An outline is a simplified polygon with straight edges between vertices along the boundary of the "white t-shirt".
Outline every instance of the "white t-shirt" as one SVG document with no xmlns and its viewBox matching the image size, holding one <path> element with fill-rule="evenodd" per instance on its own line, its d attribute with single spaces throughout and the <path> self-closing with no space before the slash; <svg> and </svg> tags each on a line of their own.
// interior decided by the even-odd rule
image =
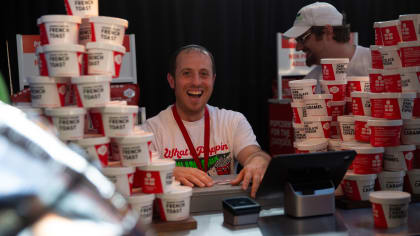
<svg viewBox="0 0 420 236">
<path fill-rule="evenodd" d="M 368 70 L 371 66 L 371 56 L 370 49 L 365 47 L 359 46 L 357 46 L 355 52 L 353 56 L 349 62 L 347 69 L 347 76 L 368 76 Z M 315 79 L 318 81 L 322 80 L 322 69 L 321 65 L 316 65 L 314 69 L 309 72 L 304 78 L 305 79 Z M 316 93 L 321 93 L 320 83 L 317 83 Z"/>
<path fill-rule="evenodd" d="M 250 145 L 259 145 L 248 121 L 241 113 L 229 110 L 221 109 L 207 105 L 210 117 L 210 149 L 208 165 L 208 174 L 212 176 L 230 174 L 234 173 L 234 157 L 237 157 L 240 151 L 244 148 Z M 152 148 L 160 153 L 161 157 L 173 159 L 176 161 L 176 165 L 182 167 L 197 167 L 181 132 L 175 120 L 172 112 L 171 105 L 157 115 L 149 119 L 142 125 L 142 129 L 149 131 L 154 133 L 154 139 L 152 144 Z M 183 121 L 185 127 L 190 137 L 203 166 L 204 166 L 204 116 L 202 119 L 192 122 Z"/>
</svg>

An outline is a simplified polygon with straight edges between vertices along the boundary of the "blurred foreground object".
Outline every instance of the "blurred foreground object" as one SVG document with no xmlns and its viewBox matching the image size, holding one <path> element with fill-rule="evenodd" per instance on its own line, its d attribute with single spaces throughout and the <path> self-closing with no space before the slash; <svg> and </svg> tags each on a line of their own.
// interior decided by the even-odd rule
<svg viewBox="0 0 420 236">
<path fill-rule="evenodd" d="M 0 71 L 0 101 L 4 101 L 2 102 L 10 104 L 9 95 L 7 87 L 4 81 L 2 73 Z"/>
</svg>

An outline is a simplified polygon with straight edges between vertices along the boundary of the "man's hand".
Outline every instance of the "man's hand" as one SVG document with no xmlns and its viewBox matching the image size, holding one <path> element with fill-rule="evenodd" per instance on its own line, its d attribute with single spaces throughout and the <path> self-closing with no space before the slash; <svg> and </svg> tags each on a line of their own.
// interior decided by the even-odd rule
<svg viewBox="0 0 420 236">
<path fill-rule="evenodd" d="M 181 184 L 192 187 L 196 186 L 203 187 L 209 187 L 214 185 L 214 183 L 213 179 L 204 172 L 201 170 L 196 168 L 180 167 L 175 167 L 174 172 L 173 171 L 176 180 L 181 182 Z"/>
<path fill-rule="evenodd" d="M 255 198 L 258 189 L 263 178 L 270 161 L 271 161 L 271 157 L 267 154 L 259 149 L 259 147 L 255 146 L 247 147 L 239 153 L 238 158 L 241 163 L 244 167 L 235 179 L 231 181 L 231 185 L 238 185 L 242 180 L 242 189 L 246 191 L 252 179 L 251 197 Z"/>
</svg>

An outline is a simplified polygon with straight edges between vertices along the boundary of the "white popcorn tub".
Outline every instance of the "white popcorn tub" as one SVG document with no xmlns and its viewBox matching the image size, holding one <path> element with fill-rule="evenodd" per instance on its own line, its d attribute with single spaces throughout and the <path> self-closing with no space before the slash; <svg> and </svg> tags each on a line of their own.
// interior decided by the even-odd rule
<svg viewBox="0 0 420 236">
<path fill-rule="evenodd" d="M 384 92 L 390 92 L 397 93 L 401 93 L 402 91 L 401 75 L 400 74 L 401 70 L 399 69 L 388 69 L 382 71 L 382 78 L 384 82 L 385 90 Z"/>
<path fill-rule="evenodd" d="M 405 171 L 410 170 L 413 168 L 414 156 L 414 151 L 416 150 L 416 146 L 414 145 L 402 145 L 398 146 L 390 147 L 385 148 L 384 161 L 384 170 L 387 171 Z"/>
<path fill-rule="evenodd" d="M 406 42 L 409 41 L 415 41 L 420 40 L 420 14 L 407 14 L 405 15 L 401 15 L 400 14 L 399 19 L 401 23 L 401 31 L 402 41 Z"/>
<path fill-rule="evenodd" d="M 79 25 L 81 24 L 81 19 L 79 16 L 59 15 L 45 15 L 38 18 L 37 23 L 39 28 L 40 34 L 41 45 L 54 44 L 78 44 Z"/>
<path fill-rule="evenodd" d="M 91 23 L 92 29 L 92 42 L 100 42 L 113 44 L 122 45 L 124 39 L 125 33 L 126 28 L 128 28 L 128 22 L 127 20 L 114 17 L 100 16 L 94 16 L 89 18 L 89 22 Z"/>
<path fill-rule="evenodd" d="M 333 96 L 332 94 L 315 94 L 311 95 L 307 95 L 303 97 L 304 99 L 305 108 L 306 114 L 307 117 L 316 116 L 331 116 L 332 114 L 331 107 L 331 103 Z"/>
<path fill-rule="evenodd" d="M 119 77 L 123 59 L 123 57 L 126 51 L 125 47 L 121 45 L 109 44 L 107 43 L 91 42 L 86 44 L 87 57 L 88 75 L 110 75 L 114 78 Z"/>
<path fill-rule="evenodd" d="M 322 90 L 324 93 L 331 94 L 333 95 L 332 100 L 335 101 L 344 101 L 346 96 L 347 86 L 347 82 L 346 80 L 330 81 L 324 80 L 322 80 L 320 81 Z"/>
<path fill-rule="evenodd" d="M 306 140 L 306 134 L 304 128 L 304 124 L 302 123 L 293 123 L 294 133 L 294 141 L 296 142 L 300 142 Z"/>
<path fill-rule="evenodd" d="M 371 116 L 377 118 L 382 118 L 394 120 L 401 119 L 411 119 L 413 115 L 414 100 L 416 97 L 416 93 L 370 93 L 371 111 Z"/>
<path fill-rule="evenodd" d="M 368 120 L 367 125 L 370 130 L 370 145 L 377 147 L 383 147 L 396 146 L 400 145 L 400 140 L 402 125 L 402 120 Z"/>
<path fill-rule="evenodd" d="M 420 82 L 418 78 L 418 73 L 420 76 L 420 67 L 418 66 L 416 67 L 410 67 L 402 68 L 400 72 L 402 92 L 406 93 L 408 92 L 412 92 L 419 93 L 420 91 Z"/>
<path fill-rule="evenodd" d="M 153 218 L 153 202 L 155 198 L 155 194 L 136 193 L 136 194 L 131 195 L 128 199 L 128 201 L 131 205 L 133 210 L 139 215 L 139 220 L 141 223 L 146 225 L 151 223 Z"/>
<path fill-rule="evenodd" d="M 99 133 L 105 136 L 112 137 L 124 137 L 129 135 L 133 133 L 136 122 L 137 112 L 138 114 L 138 106 L 130 105 L 125 106 L 123 105 L 109 105 L 99 108 L 95 108 L 90 111 L 90 114 L 92 119 L 92 123 L 95 129 L 99 131 Z"/>
<path fill-rule="evenodd" d="M 420 66 L 420 41 L 411 41 L 409 42 L 401 42 L 398 44 L 400 52 L 401 62 L 402 67 L 411 67 Z"/>
<path fill-rule="evenodd" d="M 376 45 L 371 45 L 370 48 L 371 56 L 371 60 L 372 68 L 375 69 L 383 69 L 383 65 L 382 58 L 381 54 L 379 50 L 380 46 Z"/>
<path fill-rule="evenodd" d="M 401 68 L 402 66 L 400 57 L 398 52 L 399 48 L 397 45 L 393 46 L 381 47 L 379 48 L 380 54 L 381 52 L 383 66 L 384 70 L 397 69 Z"/>
<path fill-rule="evenodd" d="M 168 159 L 159 159 L 151 161 L 149 165 L 145 166 L 138 167 L 142 190 L 145 193 L 154 193 L 158 194 L 163 193 L 168 193 L 172 184 L 173 178 L 173 170 L 175 167 L 175 161 Z"/>
<path fill-rule="evenodd" d="M 369 75 L 370 91 L 373 93 L 380 93 L 385 92 L 385 83 L 382 75 L 383 69 L 368 69 Z"/>
<path fill-rule="evenodd" d="M 84 117 L 86 113 L 85 109 L 76 107 L 63 107 L 57 108 L 46 109 L 45 112 L 46 115 L 51 117 L 54 125 L 58 131 L 60 140 L 78 140 L 83 138 L 84 132 L 85 117 Z"/>
<path fill-rule="evenodd" d="M 296 151 L 296 153 L 310 153 L 321 152 L 325 152 L 327 151 L 328 143 L 328 139 L 323 138 L 319 138 L 317 139 L 309 139 L 301 142 L 295 143 Z"/>
<path fill-rule="evenodd" d="M 174 185 L 176 186 L 171 186 L 171 190 L 167 193 L 163 194 L 157 194 L 157 204 L 159 211 L 160 219 L 163 221 L 179 221 L 184 220 L 188 218 L 190 214 L 190 204 L 192 193 L 192 188 L 187 186 L 178 186 Z"/>
<path fill-rule="evenodd" d="M 98 0 L 64 0 L 66 11 L 68 15 L 74 15 L 79 16 L 84 18 L 92 16 L 98 16 Z"/>
<path fill-rule="evenodd" d="M 403 120 L 403 126 L 401 134 L 401 140 L 403 144 L 413 144 L 420 145 L 420 119 L 410 119 L 408 120 Z"/>
<path fill-rule="evenodd" d="M 382 147 L 374 147 L 367 145 L 363 143 L 358 145 L 354 144 L 343 143 L 342 146 L 343 149 L 351 150 L 355 150 L 357 154 L 352 164 L 353 170 L 355 174 L 376 174 L 382 171 L 383 162 L 383 158 L 384 148 Z"/>
<path fill-rule="evenodd" d="M 400 41 L 401 43 L 400 21 L 398 20 L 392 20 L 390 21 L 385 21 L 381 22 L 380 27 L 384 46 L 392 46 L 397 45 Z"/>
<path fill-rule="evenodd" d="M 370 96 L 368 92 L 353 92 L 351 93 L 352 103 L 352 113 L 353 115 L 362 116 L 370 116 L 371 114 L 371 109 Z"/>
<path fill-rule="evenodd" d="M 370 130 L 367 125 L 367 121 L 370 119 L 372 119 L 372 117 L 366 116 L 356 116 L 355 114 L 354 118 L 355 122 L 355 139 L 356 141 L 369 143 L 370 141 Z"/>
<path fill-rule="evenodd" d="M 111 94 L 110 89 L 110 84 L 111 80 L 112 80 L 110 76 L 81 76 L 79 77 L 73 77 L 71 80 L 72 84 L 74 84 L 74 90 L 76 98 L 77 106 L 82 107 L 102 107 L 109 103 Z"/>
<path fill-rule="evenodd" d="M 408 183 L 405 183 L 410 193 L 415 194 L 420 194 L 420 169 L 413 169 L 406 172 L 406 176 L 405 181 Z"/>
<path fill-rule="evenodd" d="M 391 228 L 406 224 L 407 224 L 409 201 L 410 203 L 411 196 L 409 193 L 396 191 L 376 191 L 369 194 L 369 199 L 372 204 L 372 208 L 374 220 L 375 227 L 380 228 Z"/>
<path fill-rule="evenodd" d="M 317 80 L 313 79 L 302 79 L 300 80 L 294 80 L 289 82 L 289 86 L 291 90 L 293 101 L 303 101 L 303 97 L 307 95 L 313 95 L 317 84 Z"/>
<path fill-rule="evenodd" d="M 68 90 L 69 80 L 68 78 L 59 78 L 40 76 L 32 76 L 27 78 L 30 87 L 31 95 L 31 103 L 33 107 L 45 108 L 49 108 L 60 107 L 65 106 L 65 98 L 67 94 Z"/>
<path fill-rule="evenodd" d="M 353 92 L 370 92 L 370 82 L 369 76 L 347 76 L 347 96 L 349 97 L 352 91 Z"/>
<path fill-rule="evenodd" d="M 373 27 L 374 27 L 375 41 L 375 45 L 379 46 L 383 46 L 383 41 L 382 37 L 381 26 L 382 22 L 374 22 Z"/>
<path fill-rule="evenodd" d="M 344 115 L 345 106 L 346 102 L 344 101 L 331 101 L 330 103 L 331 107 L 331 111 L 332 121 L 337 121 L 337 117 L 340 116 Z"/>
<path fill-rule="evenodd" d="M 61 44 L 59 45 L 47 45 L 43 46 L 44 53 L 46 58 L 48 71 L 49 76 L 56 77 L 73 77 L 80 76 L 82 70 L 83 54 L 85 50 L 84 46 L 75 44 Z"/>
<path fill-rule="evenodd" d="M 104 167 L 108 166 L 108 162 L 110 153 L 110 138 L 97 135 L 85 135 L 84 138 L 77 141 L 77 144 L 84 148 L 89 156 L 95 160 L 101 161 L 100 162 L 102 166 L 103 167 Z"/>
<path fill-rule="evenodd" d="M 338 119 L 340 131 L 340 136 L 341 140 L 346 141 L 344 142 L 350 141 L 354 141 L 355 139 L 355 121 L 353 116 L 351 115 L 346 115 L 342 116 L 338 116 Z"/>
<path fill-rule="evenodd" d="M 123 195 L 123 196 L 128 197 L 132 194 L 133 186 L 133 181 L 135 169 L 134 167 L 106 167 L 102 168 L 102 170 L 103 174 L 115 185 L 117 191 Z"/>
<path fill-rule="evenodd" d="M 347 67 L 349 62 L 349 58 L 322 58 L 320 62 L 321 62 L 322 70 L 322 76 L 323 80 L 333 80 L 342 81 L 346 79 L 347 73 Z"/>
<path fill-rule="evenodd" d="M 293 114 L 293 122 L 299 124 L 303 123 L 303 117 L 306 117 L 306 111 L 304 102 L 291 102 L 291 106 Z"/>
<path fill-rule="evenodd" d="M 377 174 L 357 174 L 349 172 L 348 171 L 345 175 L 341 184 L 344 194 L 348 199 L 356 201 L 364 201 L 369 200 L 369 193 L 373 192 L 374 190 L 375 180 L 377 176 L 375 175 Z"/>
<path fill-rule="evenodd" d="M 377 184 L 378 190 L 398 191 L 402 191 L 403 189 L 403 185 L 404 181 L 405 171 L 383 171 L 378 174 L 377 182 L 378 180 L 378 186 Z"/>
<path fill-rule="evenodd" d="M 310 116 L 312 117 L 307 117 L 303 118 L 304 124 L 304 128 L 306 136 L 307 139 L 318 138 L 330 138 L 330 134 L 331 120 L 332 120 L 331 116 Z"/>
<path fill-rule="evenodd" d="M 149 165 L 152 157 L 150 156 L 152 155 L 150 147 L 153 137 L 153 133 L 148 132 L 144 132 L 140 134 L 134 134 L 126 137 L 116 138 L 116 143 L 117 141 L 120 156 L 121 160 L 123 166 L 138 166 L 136 167 L 142 166 Z"/>
</svg>

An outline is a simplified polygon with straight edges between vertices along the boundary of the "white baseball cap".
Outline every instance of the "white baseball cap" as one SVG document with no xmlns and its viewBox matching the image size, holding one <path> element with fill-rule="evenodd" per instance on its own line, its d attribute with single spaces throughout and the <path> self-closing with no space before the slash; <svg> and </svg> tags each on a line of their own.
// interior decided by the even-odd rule
<svg viewBox="0 0 420 236">
<path fill-rule="evenodd" d="M 292 38 L 295 38 L 301 35 L 311 28 L 311 26 L 323 26 L 327 25 L 336 26 L 342 25 L 343 16 L 335 7 L 328 3 L 322 2 L 316 2 L 306 6 L 300 9 L 297 15 L 292 28 L 285 32 L 284 36 Z"/>
</svg>

